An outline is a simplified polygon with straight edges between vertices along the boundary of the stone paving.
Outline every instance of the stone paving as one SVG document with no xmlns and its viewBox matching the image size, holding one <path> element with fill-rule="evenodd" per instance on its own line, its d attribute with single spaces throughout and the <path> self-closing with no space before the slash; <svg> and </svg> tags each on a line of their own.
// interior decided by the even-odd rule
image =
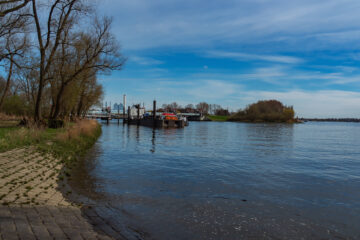
<svg viewBox="0 0 360 240">
<path fill-rule="evenodd" d="M 80 208 L 66 199 L 63 194 L 67 195 L 72 194 L 66 182 L 67 173 L 63 168 L 62 162 L 49 155 L 42 154 L 37 152 L 32 148 L 24 148 L 22 149 L 17 149 L 0 154 L 0 240 L 4 239 L 125 239 L 122 235 L 111 227 L 94 211 L 89 207 Z"/>
</svg>

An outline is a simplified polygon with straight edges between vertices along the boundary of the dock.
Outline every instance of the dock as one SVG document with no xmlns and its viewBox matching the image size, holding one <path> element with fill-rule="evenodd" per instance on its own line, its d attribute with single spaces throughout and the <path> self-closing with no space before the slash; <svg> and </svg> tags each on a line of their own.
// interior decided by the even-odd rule
<svg viewBox="0 0 360 240">
<path fill-rule="evenodd" d="M 110 107 L 102 108 L 101 113 L 100 111 L 94 112 L 89 112 L 85 117 L 95 119 L 100 119 L 109 123 L 112 119 L 118 120 L 118 123 L 120 123 L 120 119 L 122 119 L 123 124 L 143 126 L 155 128 L 183 128 L 189 125 L 189 121 L 203 121 L 204 116 L 199 113 L 176 113 L 157 112 L 156 106 L 156 102 L 154 99 L 152 111 L 146 112 L 144 107 L 139 104 L 133 105 L 132 107 L 128 106 L 126 110 L 126 95 L 124 95 L 124 103 L 122 111 L 120 113 L 119 108 L 117 113 L 112 112 Z"/>
</svg>

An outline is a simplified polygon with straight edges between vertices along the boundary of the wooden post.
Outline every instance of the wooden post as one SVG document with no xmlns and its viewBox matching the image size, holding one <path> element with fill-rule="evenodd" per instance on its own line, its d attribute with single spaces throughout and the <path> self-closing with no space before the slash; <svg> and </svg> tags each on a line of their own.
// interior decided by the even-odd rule
<svg viewBox="0 0 360 240">
<path fill-rule="evenodd" d="M 131 111 L 130 106 L 128 106 L 128 124 L 130 124 L 131 116 L 130 117 L 131 113 L 130 115 Z"/>
<path fill-rule="evenodd" d="M 142 105 L 138 104 L 137 109 L 137 124 L 140 125 L 140 106 Z"/>
<path fill-rule="evenodd" d="M 156 125 L 156 100 L 154 100 L 153 103 L 153 126 L 155 129 Z"/>
</svg>

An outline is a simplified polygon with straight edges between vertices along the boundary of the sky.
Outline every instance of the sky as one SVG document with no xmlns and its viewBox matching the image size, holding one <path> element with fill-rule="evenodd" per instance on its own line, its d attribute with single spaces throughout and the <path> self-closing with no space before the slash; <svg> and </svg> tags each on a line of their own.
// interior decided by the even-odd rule
<svg viewBox="0 0 360 240">
<path fill-rule="evenodd" d="M 205 0 L 98 0 L 98 9 L 101 15 L 113 16 L 112 31 L 120 43 L 123 55 L 128 59 L 123 69 L 99 78 L 104 87 L 105 93 L 104 101 L 115 103 L 122 101 L 122 95 L 127 94 L 128 103 L 143 103 L 150 108 L 155 98 L 159 104 L 175 102 L 184 105 L 203 101 L 220 105 L 235 111 L 259 100 L 276 99 L 294 107 L 297 117 L 360 117 L 360 1 L 356 0 L 237 0 Z"/>
</svg>

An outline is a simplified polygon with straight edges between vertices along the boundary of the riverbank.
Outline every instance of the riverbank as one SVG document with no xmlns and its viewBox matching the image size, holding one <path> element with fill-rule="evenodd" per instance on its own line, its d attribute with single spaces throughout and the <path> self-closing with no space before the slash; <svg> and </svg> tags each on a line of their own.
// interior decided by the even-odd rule
<svg viewBox="0 0 360 240">
<path fill-rule="evenodd" d="M 55 238 L 66 239 L 121 239 L 120 235 L 111 231 L 100 217 L 93 213 L 87 204 L 92 204 L 88 201 L 74 203 L 68 199 L 77 198 L 68 183 L 71 178 L 72 169 L 76 166 L 78 157 L 93 145 L 101 132 L 101 126 L 95 121 L 84 120 L 71 125 L 63 129 L 46 129 L 42 130 L 12 127 L 1 129 L 0 142 L 0 167 L 0 214 L 1 218 L 0 225 L 1 239 L 51 239 Z"/>
<path fill-rule="evenodd" d="M 227 121 L 229 117 L 229 116 L 212 115 L 211 115 L 206 116 L 212 121 L 223 122 Z"/>
</svg>

